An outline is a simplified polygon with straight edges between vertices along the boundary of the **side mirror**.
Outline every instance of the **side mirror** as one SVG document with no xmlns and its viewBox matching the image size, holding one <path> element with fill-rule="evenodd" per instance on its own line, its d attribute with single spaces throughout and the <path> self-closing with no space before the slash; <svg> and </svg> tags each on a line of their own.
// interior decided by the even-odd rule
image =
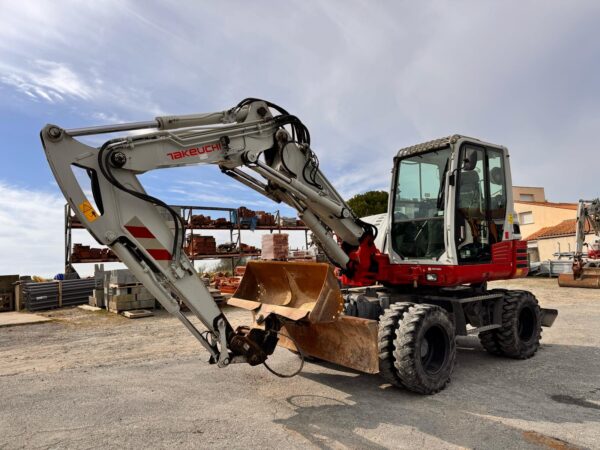
<svg viewBox="0 0 600 450">
<path fill-rule="evenodd" d="M 477 155 L 477 151 L 474 149 L 466 149 L 465 153 L 465 157 L 463 161 L 463 165 L 462 169 L 465 171 L 472 171 L 476 166 L 478 158 Z"/>
</svg>

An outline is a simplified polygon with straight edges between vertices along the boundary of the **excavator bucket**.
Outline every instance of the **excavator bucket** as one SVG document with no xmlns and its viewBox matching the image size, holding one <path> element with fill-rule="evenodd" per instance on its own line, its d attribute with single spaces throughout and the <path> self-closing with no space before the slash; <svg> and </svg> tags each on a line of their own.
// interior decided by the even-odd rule
<svg viewBox="0 0 600 450">
<path fill-rule="evenodd" d="M 323 263 L 300 262 L 262 261 L 251 261 L 247 264 L 243 278 L 234 296 L 229 300 L 227 304 L 255 312 L 255 317 L 259 315 L 266 316 L 273 313 L 293 321 L 307 321 L 313 323 L 334 321 L 343 310 L 343 301 L 337 280 L 330 265 Z"/>
<path fill-rule="evenodd" d="M 273 314 L 286 318 L 279 341 L 279 345 L 294 351 L 300 350 L 304 355 L 311 356 L 368 373 L 378 373 L 377 350 L 377 321 L 362 319 L 341 315 L 343 308 L 343 299 L 332 267 L 326 263 L 262 261 L 249 261 L 243 278 L 235 294 L 227 303 L 232 306 L 252 311 L 255 319 Z"/>
<path fill-rule="evenodd" d="M 600 262 L 593 263 L 585 263 L 578 273 L 578 276 L 575 276 L 571 273 L 560 274 L 558 280 L 559 286 L 564 287 L 596 288 L 600 288 Z"/>
</svg>

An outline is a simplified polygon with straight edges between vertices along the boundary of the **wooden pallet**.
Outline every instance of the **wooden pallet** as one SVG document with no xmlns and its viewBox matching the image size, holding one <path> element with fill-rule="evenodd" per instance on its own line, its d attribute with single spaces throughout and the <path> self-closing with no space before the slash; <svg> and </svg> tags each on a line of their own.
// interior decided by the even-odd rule
<svg viewBox="0 0 600 450">
<path fill-rule="evenodd" d="M 135 310 L 125 311 L 121 313 L 124 317 L 126 317 L 130 319 L 134 319 L 153 316 L 154 314 L 152 311 L 143 309 L 138 309 L 140 310 Z"/>
</svg>

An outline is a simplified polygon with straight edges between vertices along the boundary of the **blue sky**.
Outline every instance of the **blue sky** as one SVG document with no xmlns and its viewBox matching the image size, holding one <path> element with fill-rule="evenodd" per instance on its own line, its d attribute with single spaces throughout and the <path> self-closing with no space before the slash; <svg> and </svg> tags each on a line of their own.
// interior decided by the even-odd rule
<svg viewBox="0 0 600 450">
<path fill-rule="evenodd" d="M 146 120 L 160 114 L 180 114 L 223 110 L 250 96 L 267 98 L 299 116 L 311 130 L 313 146 L 326 173 L 345 196 L 371 189 L 387 189 L 393 156 L 400 147 L 458 132 L 509 146 L 514 184 L 544 186 L 549 200 L 570 201 L 599 195 L 597 171 L 600 163 L 597 135 L 600 125 L 600 32 L 596 24 L 600 16 L 599 1 L 398 2 L 336 1 L 242 2 L 180 1 L 17 2 L 0 0 L 0 121 L 2 161 L 0 171 L 0 273 L 10 272 L 51 274 L 60 271 L 62 260 L 62 201 L 44 157 L 37 133 L 48 121 L 67 128 L 124 121 Z M 169 202 L 229 206 L 246 204 L 257 209 L 277 209 L 267 201 L 238 186 L 209 166 L 146 174 L 143 179 L 150 191 Z"/>
</svg>

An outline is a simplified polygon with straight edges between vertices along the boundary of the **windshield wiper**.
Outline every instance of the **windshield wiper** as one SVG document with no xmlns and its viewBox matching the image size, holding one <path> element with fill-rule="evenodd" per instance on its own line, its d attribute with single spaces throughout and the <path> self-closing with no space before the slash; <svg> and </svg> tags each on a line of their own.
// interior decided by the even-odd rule
<svg viewBox="0 0 600 450">
<path fill-rule="evenodd" d="M 417 242 L 416 241 L 420 235 L 422 231 L 429 221 L 429 219 L 428 219 L 426 220 L 425 220 L 419 229 L 413 241 L 413 242 Z"/>
<path fill-rule="evenodd" d="M 440 188 L 439 189 L 437 199 L 437 209 L 440 210 L 443 208 L 444 197 L 445 191 L 445 180 L 448 169 L 449 159 L 446 162 L 441 180 Z"/>
</svg>

